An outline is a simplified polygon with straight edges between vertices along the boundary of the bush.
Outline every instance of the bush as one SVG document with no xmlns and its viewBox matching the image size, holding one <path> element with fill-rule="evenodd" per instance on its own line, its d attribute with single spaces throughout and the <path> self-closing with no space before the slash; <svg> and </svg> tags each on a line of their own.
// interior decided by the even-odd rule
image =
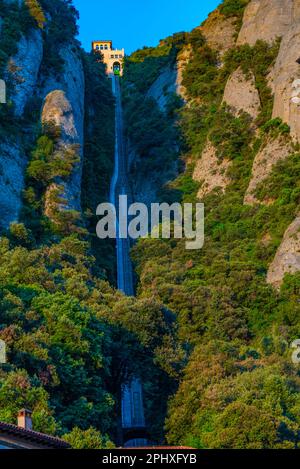
<svg viewBox="0 0 300 469">
<path fill-rule="evenodd" d="M 63 436 L 63 439 L 71 445 L 72 449 L 86 449 L 93 450 L 106 449 L 110 449 L 114 448 L 114 446 L 107 437 L 103 437 L 100 432 L 99 432 L 93 428 L 88 428 L 90 429 L 84 431 L 75 426 L 72 432 Z"/>
<path fill-rule="evenodd" d="M 37 0 L 25 0 L 25 3 L 29 10 L 31 16 L 33 17 L 37 24 L 40 29 L 43 29 L 45 25 L 46 21 L 46 19 L 42 8 Z"/>
</svg>

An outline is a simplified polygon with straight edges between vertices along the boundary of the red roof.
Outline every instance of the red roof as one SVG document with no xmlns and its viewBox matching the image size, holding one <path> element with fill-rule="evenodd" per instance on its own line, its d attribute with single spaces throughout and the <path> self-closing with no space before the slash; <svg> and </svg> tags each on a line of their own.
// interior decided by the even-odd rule
<svg viewBox="0 0 300 469">
<path fill-rule="evenodd" d="M 27 440 L 38 443 L 44 445 L 59 449 L 65 449 L 70 448 L 70 445 L 66 442 L 58 438 L 48 435 L 31 430 L 26 429 L 19 427 L 15 425 L 2 422 L 0 422 L 0 433 L 7 433 L 18 437 Z"/>
<path fill-rule="evenodd" d="M 146 447 L 134 447 L 120 448 L 123 449 L 154 449 L 152 450 L 159 449 L 163 449 L 178 450 L 176 449 L 183 450 L 195 450 L 195 448 L 182 446 L 150 446 Z"/>
</svg>

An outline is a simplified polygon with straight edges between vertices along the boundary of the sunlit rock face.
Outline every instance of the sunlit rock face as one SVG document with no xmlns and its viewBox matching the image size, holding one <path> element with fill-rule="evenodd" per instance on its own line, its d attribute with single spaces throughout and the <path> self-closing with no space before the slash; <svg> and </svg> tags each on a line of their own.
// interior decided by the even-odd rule
<svg viewBox="0 0 300 469">
<path fill-rule="evenodd" d="M 228 50 L 235 46 L 236 40 L 236 19 L 232 17 L 227 18 L 221 14 L 216 10 L 210 14 L 208 18 L 200 28 L 209 46 L 214 49 L 218 50 L 221 56 Z"/>
<path fill-rule="evenodd" d="M 254 45 L 258 39 L 268 42 L 272 42 L 278 37 L 282 37 L 289 29 L 299 14 L 299 0 L 251 0 L 245 10 L 242 27 L 239 34 L 237 42 L 238 45 L 245 44 Z"/>
<path fill-rule="evenodd" d="M 71 145 L 78 145 L 78 150 L 79 161 L 75 166 L 71 175 L 66 182 L 59 181 L 59 185 L 64 187 L 63 194 L 64 204 L 64 208 L 71 210 L 81 211 L 81 190 L 83 155 L 84 133 L 84 102 L 85 86 L 83 66 L 78 50 L 71 45 L 60 50 L 60 54 L 64 61 L 64 72 L 58 76 L 55 75 L 47 77 L 44 81 L 42 92 L 45 98 L 42 114 L 42 122 L 54 122 L 61 130 L 61 134 L 60 145 L 62 149 L 66 149 Z M 46 204 L 46 213 L 47 211 L 47 202 Z M 53 190 L 53 187 L 48 190 Z"/>
<path fill-rule="evenodd" d="M 176 67 L 167 67 L 163 69 L 157 80 L 156 80 L 150 88 L 147 94 L 148 97 L 151 97 L 156 100 L 159 106 L 162 111 L 166 110 L 167 105 L 169 97 L 177 91 L 177 71 Z"/>
<path fill-rule="evenodd" d="M 230 159 L 226 158 L 220 162 L 217 157 L 215 147 L 209 142 L 208 142 L 201 156 L 197 162 L 194 172 L 193 177 L 194 180 L 200 182 L 201 186 L 198 193 L 198 198 L 201 199 L 215 189 L 220 189 L 224 192 L 230 181 L 227 175 L 228 168 L 230 167 Z"/>
<path fill-rule="evenodd" d="M 268 272 L 267 281 L 275 287 L 278 288 L 280 287 L 286 274 L 294 274 L 300 270 L 300 216 L 298 216 L 286 231 L 281 244 L 272 263 L 269 268 Z"/>
<path fill-rule="evenodd" d="M 292 152 L 291 142 L 284 138 L 277 137 L 277 138 L 269 140 L 262 145 L 254 160 L 250 182 L 244 198 L 244 203 L 247 205 L 253 205 L 260 202 L 255 196 L 255 192 L 259 184 L 261 183 L 270 175 L 275 164 L 287 158 Z M 271 201 L 263 201 L 263 203 L 268 203 Z"/>
<path fill-rule="evenodd" d="M 22 117 L 27 104 L 32 97 L 37 88 L 39 73 L 43 55 L 43 44 L 41 32 L 33 28 L 26 37 L 22 36 L 19 42 L 17 54 L 9 59 L 4 77 L 6 81 L 12 85 L 8 98 L 13 104 L 16 118 Z M 27 159 L 22 139 L 16 135 L 7 135 L 0 144 L 0 189 L 1 193 L 0 204 L 0 226 L 4 228 L 8 227 L 10 223 L 18 220 L 21 207 L 22 193 L 24 186 L 25 171 L 27 164 Z"/>
<path fill-rule="evenodd" d="M 294 139 L 300 141 L 300 65 L 298 61 L 300 57 L 300 52 L 299 48 L 300 40 L 300 22 L 298 19 L 292 26 L 282 40 L 279 54 L 272 73 L 273 79 L 274 100 L 273 117 L 279 117 L 291 127 L 291 134 Z"/>
<path fill-rule="evenodd" d="M 260 100 L 258 92 L 255 86 L 255 80 L 252 74 L 247 78 L 240 67 L 230 76 L 225 88 L 223 102 L 229 105 L 236 116 L 241 111 L 248 113 L 253 119 L 257 118 L 260 110 Z"/>
<path fill-rule="evenodd" d="M 47 95 L 42 113 L 42 121 L 44 124 L 48 123 L 55 124 L 61 131 L 61 135 L 59 143 L 60 153 L 63 159 L 64 152 L 72 145 L 82 145 L 82 141 L 79 136 L 75 121 L 74 112 L 71 103 L 67 98 L 65 92 L 61 90 L 55 90 Z M 80 210 L 80 197 L 81 193 L 80 189 L 81 185 L 81 164 L 79 163 L 74 169 L 74 170 L 68 181 L 64 181 L 58 180 L 56 185 L 51 185 L 46 196 L 46 201 L 45 214 L 51 218 L 51 209 L 48 202 L 51 198 L 50 196 L 57 188 L 59 184 L 64 188 L 61 195 L 64 201 L 63 207 L 72 210 Z M 78 146 L 78 152 L 80 156 L 81 152 L 81 146 Z"/>
</svg>

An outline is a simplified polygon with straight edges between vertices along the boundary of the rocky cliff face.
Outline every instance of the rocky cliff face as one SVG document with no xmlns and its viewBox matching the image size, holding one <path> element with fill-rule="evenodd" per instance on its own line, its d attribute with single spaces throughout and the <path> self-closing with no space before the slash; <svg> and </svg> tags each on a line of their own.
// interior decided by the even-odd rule
<svg viewBox="0 0 300 469">
<path fill-rule="evenodd" d="M 246 77 L 242 70 L 239 68 L 234 71 L 227 82 L 225 89 L 224 94 L 223 102 L 231 107 L 234 114 L 238 115 L 240 111 L 246 112 L 248 114 L 253 118 L 251 119 L 256 119 L 259 113 L 260 109 L 260 99 L 258 91 L 255 86 L 255 79 L 252 73 L 250 76 Z"/>
<path fill-rule="evenodd" d="M 250 0 L 241 16 L 233 6 L 234 2 L 224 2 L 228 6 L 227 10 L 218 9 L 210 15 L 201 27 L 197 28 L 205 38 L 208 46 L 219 54 L 218 70 L 222 70 L 226 64 L 226 52 L 239 50 L 247 57 L 245 46 L 257 47 L 257 41 L 263 41 L 270 46 L 280 39 L 279 53 L 268 70 L 267 75 L 261 76 L 259 70 L 252 71 L 251 66 L 238 66 L 232 69 L 225 82 L 224 93 L 221 103 L 228 106 L 232 115 L 238 118 L 243 112 L 249 116 L 249 131 L 253 136 L 248 152 L 253 152 L 252 145 L 256 137 L 262 140 L 255 151 L 249 182 L 244 194 L 244 204 L 254 206 L 259 203 L 272 204 L 275 200 L 267 195 L 264 201 L 259 201 L 255 194 L 258 187 L 271 176 L 274 166 L 287 160 L 295 151 L 295 143 L 300 141 L 300 6 L 300 0 Z M 201 184 L 197 196 L 201 199 L 217 189 L 225 194 L 232 181 L 232 163 L 230 154 L 219 157 L 208 133 L 208 139 L 201 144 L 203 151 L 197 156 L 193 173 L 193 179 Z M 169 94 L 176 93 L 181 96 L 189 107 L 199 103 L 196 98 L 189 98 L 183 86 L 184 70 L 189 62 L 193 60 L 193 52 L 191 44 L 183 47 L 177 58 L 177 66 L 165 67 L 146 95 L 155 99 L 161 111 L 165 112 Z M 297 243 L 292 244 L 290 233 L 294 233 L 298 218 L 287 231 L 274 261 L 270 267 L 267 281 L 277 287 L 281 285 L 285 273 L 299 270 Z M 146 178 L 139 173 L 138 166 L 139 157 L 131 145 L 130 150 L 130 161 L 135 162 L 133 187 L 139 198 L 147 201 L 155 199 L 155 187 L 173 177 L 175 173 L 156 171 Z M 290 127 L 290 136 L 262 134 L 261 124 L 262 114 L 266 112 L 266 86 L 272 89 L 268 99 L 269 119 L 279 119 Z"/>
<path fill-rule="evenodd" d="M 290 225 L 284 235 L 282 242 L 270 267 L 268 272 L 267 281 L 275 287 L 280 287 L 285 274 L 294 274 L 300 271 L 300 217 L 298 216 L 291 225 Z"/>
<path fill-rule="evenodd" d="M 8 227 L 10 223 L 17 220 L 18 218 L 21 207 L 21 198 L 24 187 L 24 176 L 27 163 L 25 154 L 20 141 L 7 139 L 8 140 L 0 145 L 0 188 L 1 192 L 0 209 L 0 227 Z"/>
<path fill-rule="evenodd" d="M 247 44 L 254 45 L 257 40 L 260 39 L 269 42 L 274 41 L 277 37 L 281 37 L 286 34 L 288 30 L 297 17 L 299 9 L 299 0 L 251 0 L 245 10 L 242 26 L 238 37 L 237 44 Z"/>
<path fill-rule="evenodd" d="M 257 40 L 263 40 L 270 44 L 278 38 L 282 38 L 279 53 L 269 76 L 269 81 L 274 97 L 273 118 L 281 118 L 283 122 L 289 125 L 291 137 L 295 143 L 300 141 L 300 67 L 299 63 L 300 25 L 299 15 L 300 9 L 300 0 L 251 0 L 245 10 L 241 28 L 236 41 L 237 46 L 246 45 L 254 46 Z M 268 177 L 277 163 L 286 159 L 295 151 L 289 139 L 278 137 L 264 141 L 254 160 L 250 182 L 245 195 L 244 204 L 252 204 L 259 203 L 255 196 L 255 191 L 258 185 Z M 260 111 L 260 98 L 254 82 L 254 77 L 244 75 L 242 70 L 238 69 L 231 74 L 226 85 L 223 99 L 231 108 L 233 113 L 237 115 L 241 110 L 248 113 L 254 122 Z M 297 234 L 299 227 L 299 216 L 287 230 L 281 245 L 268 271 L 268 282 L 276 287 L 280 286 L 286 273 L 294 273 L 300 270 Z M 213 153 L 208 145 L 203 152 L 202 157 L 197 163 L 194 175 L 195 180 L 203 182 L 198 194 L 200 198 L 210 191 L 218 187 L 224 191 L 230 180 L 226 175 L 226 160 L 220 166 L 212 157 Z M 234 36 L 229 33 L 230 23 L 228 19 L 223 21 L 225 33 L 224 45 L 220 45 L 220 17 L 219 13 L 213 13 L 202 29 L 212 47 L 218 47 L 221 52 L 235 46 Z M 265 199 L 265 204 L 273 201 Z"/>
<path fill-rule="evenodd" d="M 162 70 L 159 76 L 152 85 L 147 93 L 147 97 L 151 97 L 156 100 L 161 110 L 165 112 L 168 100 L 170 95 L 176 93 L 178 89 L 177 82 L 177 76 L 178 76 L 176 67 L 167 67 Z"/>
<path fill-rule="evenodd" d="M 64 206 L 67 210 L 81 211 L 81 185 L 84 136 L 84 93 L 85 87 L 83 66 L 78 50 L 71 45 L 64 48 L 59 52 L 64 62 L 64 72 L 58 77 L 51 77 L 47 79 L 43 87 L 42 92 L 45 97 L 42 112 L 42 123 L 49 123 L 54 122 L 61 130 L 60 145 L 66 149 L 73 145 L 78 145 L 79 151 L 80 161 L 75 167 L 68 181 L 63 183 L 57 181 L 64 186 L 64 193 L 61 195 L 66 202 Z"/>
<path fill-rule="evenodd" d="M 37 82 L 40 68 L 43 56 L 43 41 L 41 31 L 37 29 L 31 29 L 27 36 L 23 36 L 19 42 L 18 47 L 18 53 L 13 57 L 9 61 L 7 68 L 6 80 L 14 83 L 14 89 L 11 98 L 14 103 L 14 109 L 16 116 L 22 116 L 26 105 L 29 100 L 33 95 L 36 90 Z"/>
<path fill-rule="evenodd" d="M 227 18 L 223 15 L 217 10 L 210 14 L 208 18 L 203 25 L 199 28 L 202 32 L 208 43 L 210 47 L 219 51 L 222 55 L 234 46 L 236 42 L 236 17 L 231 17 Z"/>
<path fill-rule="evenodd" d="M 297 143 L 300 139 L 300 93 L 299 82 L 300 74 L 299 55 L 300 33 L 300 0 L 252 0 L 246 8 L 242 26 L 237 43 L 253 45 L 259 38 L 271 43 L 277 36 L 282 38 L 279 54 L 271 74 L 271 84 L 274 94 L 273 118 L 279 117 L 290 126 L 291 136 Z M 297 239 L 297 232 L 299 228 L 299 218 L 297 217 L 285 234 L 282 243 L 268 272 L 268 282 L 277 287 L 281 286 L 285 273 L 294 273 L 300 270 L 299 257 L 299 243 Z M 278 140 L 269 142 L 257 155 L 254 162 L 251 181 L 245 197 L 245 203 L 255 203 L 253 192 L 257 184 L 269 175 L 273 166 L 280 160 L 287 158 L 293 151 L 290 145 Z"/>
<path fill-rule="evenodd" d="M 293 150 L 290 142 L 283 138 L 277 137 L 279 138 L 271 139 L 264 143 L 255 157 L 252 169 L 251 179 L 245 195 L 244 202 L 245 204 L 252 205 L 259 202 L 255 196 L 255 191 L 260 183 L 262 183 L 271 173 L 272 169 L 276 163 L 285 159 L 291 154 Z"/>
<path fill-rule="evenodd" d="M 22 36 L 18 46 L 18 51 L 16 55 L 10 58 L 6 68 L 5 78 L 6 82 L 13 85 L 10 98 L 14 105 L 14 113 L 17 118 L 22 117 L 26 105 L 32 96 L 36 87 L 43 54 L 43 44 L 41 31 L 35 29 L 31 29 L 27 36 Z M 22 139 L 17 137 L 12 139 L 8 135 L 4 144 L 0 144 L 1 165 L 0 186 L 2 196 L 0 204 L 1 221 L 0 222 L 1 226 L 6 227 L 12 222 L 17 220 L 21 206 L 21 202 L 22 192 L 24 188 L 24 174 L 27 162 Z"/>
<path fill-rule="evenodd" d="M 63 197 L 66 201 L 65 208 L 69 209 L 80 210 L 81 183 L 84 134 L 84 100 L 85 88 L 83 67 L 79 48 L 74 40 L 65 45 L 58 44 L 57 55 L 61 57 L 64 63 L 62 71 L 58 73 L 52 66 L 45 65 L 44 42 L 41 29 L 36 26 L 22 34 L 17 46 L 18 52 L 9 59 L 6 67 L 5 78 L 9 86 L 9 98 L 13 104 L 13 111 L 18 121 L 23 122 L 26 107 L 32 99 L 40 99 L 43 103 L 41 111 L 41 122 L 45 123 L 51 121 L 61 128 L 61 139 L 60 144 L 66 148 L 71 145 L 78 144 L 80 161 L 75 167 L 68 181 L 64 182 L 64 192 Z M 11 222 L 17 221 L 22 203 L 22 192 L 24 188 L 24 180 L 28 157 L 25 142 L 28 144 L 32 130 L 25 128 L 29 124 L 25 122 L 19 125 L 23 127 L 17 136 L 5 136 L 5 143 L 0 145 L 1 165 L 0 186 L 2 197 L 0 206 L 1 226 L 8 227 Z M 47 14 L 48 21 L 51 21 L 51 16 Z M 47 76 L 43 73 L 47 67 Z M 23 132 L 25 137 L 20 137 Z M 59 21 L 64 22 L 63 17 Z"/>
</svg>

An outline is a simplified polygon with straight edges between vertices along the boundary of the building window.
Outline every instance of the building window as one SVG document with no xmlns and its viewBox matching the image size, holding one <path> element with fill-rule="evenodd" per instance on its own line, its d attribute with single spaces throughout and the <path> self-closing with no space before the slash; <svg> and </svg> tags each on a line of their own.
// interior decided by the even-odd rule
<svg viewBox="0 0 300 469">
<path fill-rule="evenodd" d="M 96 45 L 95 49 L 98 50 L 99 50 L 99 45 Z"/>
<path fill-rule="evenodd" d="M 108 45 L 106 43 L 105 47 L 105 50 L 108 50 Z"/>
<path fill-rule="evenodd" d="M 103 45 L 102 46 L 101 44 L 100 49 L 103 50 Z"/>
<path fill-rule="evenodd" d="M 111 55 L 111 58 L 114 59 L 114 55 Z"/>
</svg>

